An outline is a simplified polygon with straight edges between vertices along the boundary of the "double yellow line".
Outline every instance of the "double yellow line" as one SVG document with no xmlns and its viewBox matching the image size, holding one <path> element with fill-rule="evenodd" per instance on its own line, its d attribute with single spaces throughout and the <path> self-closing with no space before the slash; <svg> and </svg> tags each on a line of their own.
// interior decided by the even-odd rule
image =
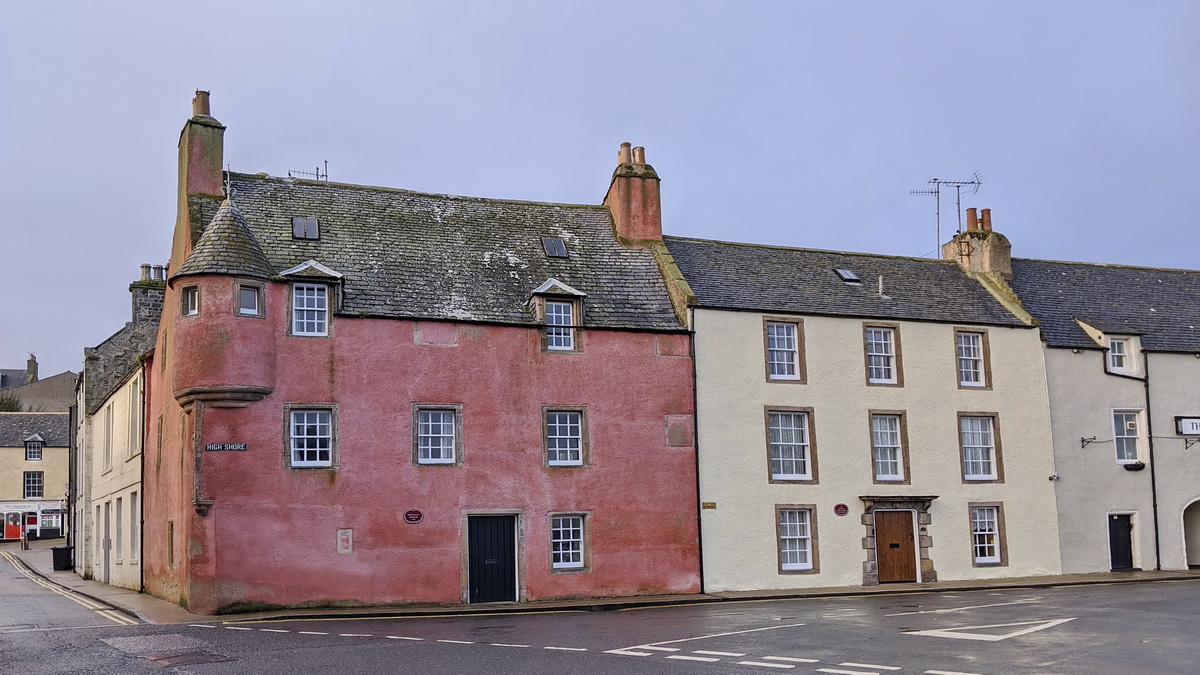
<svg viewBox="0 0 1200 675">
<path fill-rule="evenodd" d="M 10 552 L 4 551 L 0 555 L 22 574 L 36 584 L 68 599 L 119 625 L 134 625 L 140 622 L 124 615 L 110 607 L 45 580 L 31 571 L 26 564 Z"/>
</svg>

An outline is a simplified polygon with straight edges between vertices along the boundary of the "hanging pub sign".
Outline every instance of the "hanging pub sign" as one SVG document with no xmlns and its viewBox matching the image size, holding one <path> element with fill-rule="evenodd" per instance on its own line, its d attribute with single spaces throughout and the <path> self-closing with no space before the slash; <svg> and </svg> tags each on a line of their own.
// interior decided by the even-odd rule
<svg viewBox="0 0 1200 675">
<path fill-rule="evenodd" d="M 1177 434 L 1187 436 L 1200 435 L 1200 417 L 1192 417 L 1176 416 Z"/>
<path fill-rule="evenodd" d="M 248 447 L 247 443 L 211 443 L 205 445 L 205 451 L 247 451 Z"/>
</svg>

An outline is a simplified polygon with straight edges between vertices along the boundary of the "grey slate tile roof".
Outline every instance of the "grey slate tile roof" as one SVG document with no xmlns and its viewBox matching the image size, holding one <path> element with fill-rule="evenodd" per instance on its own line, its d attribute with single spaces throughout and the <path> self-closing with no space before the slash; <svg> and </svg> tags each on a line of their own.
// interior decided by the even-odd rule
<svg viewBox="0 0 1200 675">
<path fill-rule="evenodd" d="M 67 447 L 69 443 L 69 413 L 0 413 L 0 447 L 24 447 L 25 439 L 35 434 L 41 436 L 47 447 Z"/>
<path fill-rule="evenodd" d="M 311 259 L 343 274 L 344 300 L 339 314 L 526 324 L 535 322 L 528 302 L 531 292 L 551 276 L 585 293 L 583 326 L 651 330 L 681 330 L 656 262 L 650 250 L 623 247 L 615 241 L 611 216 L 606 207 L 493 200 L 233 173 L 231 177 L 236 202 L 275 275 Z M 320 240 L 293 239 L 292 216 L 314 216 L 319 220 Z M 562 237 L 569 253 L 567 258 L 548 258 L 541 242 L 542 237 Z M 193 199 L 202 219 L 211 218 L 217 210 L 215 200 Z"/>
<path fill-rule="evenodd" d="M 239 210 L 231 201 L 225 199 L 208 223 L 188 258 L 172 277 L 194 274 L 223 274 L 267 278 L 274 273 L 263 251 Z"/>
<path fill-rule="evenodd" d="M 24 369 L 0 369 L 0 390 L 6 389 L 26 384 L 26 379 L 27 371 Z"/>
<path fill-rule="evenodd" d="M 152 320 L 130 322 L 99 345 L 85 350 L 85 361 L 83 377 L 84 414 L 94 414 L 99 408 L 140 364 L 140 357 L 155 347 L 159 322 L 156 318 Z"/>
<path fill-rule="evenodd" d="M 1023 259 L 1013 259 L 1014 277 L 1010 283 L 1027 310 L 1038 319 L 1044 340 L 1052 347 L 1097 348 L 1097 344 L 1086 335 L 1076 322 L 1076 318 L 1108 333 L 1138 334 L 1143 348 L 1150 351 L 1200 353 L 1200 271 L 1181 270 Z"/>
<path fill-rule="evenodd" d="M 954 261 L 779 247 L 666 237 L 667 246 L 694 292 L 701 307 L 753 311 L 950 322 L 972 324 L 1014 326 L 1026 326 L 998 302 L 979 282 L 963 273 Z M 859 285 L 846 284 L 834 271 L 835 267 L 853 270 L 863 282 Z M 878 297 L 878 276 L 883 276 L 885 299 Z"/>
</svg>

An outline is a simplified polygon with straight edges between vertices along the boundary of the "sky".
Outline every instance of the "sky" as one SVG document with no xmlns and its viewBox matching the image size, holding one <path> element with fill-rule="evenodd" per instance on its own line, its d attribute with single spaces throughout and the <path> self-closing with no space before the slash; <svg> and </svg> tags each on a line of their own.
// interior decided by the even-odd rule
<svg viewBox="0 0 1200 675">
<path fill-rule="evenodd" d="M 352 2 L 133 2 L 9 3 L 0 16 L 0 271 L 8 281 L 0 293 L 0 368 L 23 368 L 28 352 L 37 353 L 42 376 L 81 368 L 83 348 L 101 343 L 130 319 L 129 285 L 143 262 L 166 264 L 175 215 L 177 142 L 195 89 L 210 90 L 213 115 L 225 125 L 225 161 L 236 171 L 280 175 L 329 162 L 330 180 L 472 196 L 569 203 L 601 203 L 622 141 L 642 146 L 661 178 L 664 232 L 678 236 L 912 256 L 934 256 L 939 241 L 933 196 L 909 194 L 933 180 L 970 180 L 978 171 L 983 185 L 961 205 L 992 209 L 994 227 L 1013 242 L 1013 256 L 1199 269 L 1193 237 L 1200 214 L 1200 4 L 1191 1 L 819 2 Z M 942 187 L 940 240 L 949 240 L 958 224 L 952 188 Z"/>
</svg>

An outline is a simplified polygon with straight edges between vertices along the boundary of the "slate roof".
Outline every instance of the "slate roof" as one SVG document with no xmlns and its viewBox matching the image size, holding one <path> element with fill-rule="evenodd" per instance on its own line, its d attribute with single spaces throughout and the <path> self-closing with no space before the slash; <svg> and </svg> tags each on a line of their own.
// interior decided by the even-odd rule
<svg viewBox="0 0 1200 675">
<path fill-rule="evenodd" d="M 22 385 L 26 383 L 27 370 L 23 369 L 0 369 L 0 390 Z"/>
<path fill-rule="evenodd" d="M 780 247 L 665 237 L 666 245 L 698 298 L 698 306 L 708 308 L 904 320 L 916 320 L 1025 327 L 1023 323 L 999 303 L 978 281 L 966 275 L 954 261 Z M 861 285 L 847 284 L 834 272 L 835 268 L 850 269 L 863 281 Z M 878 279 L 882 274 L 886 299 L 878 296 Z"/>
<path fill-rule="evenodd" d="M 69 413 L 0 413 L 0 447 L 24 447 L 25 439 L 35 434 L 41 436 L 46 447 L 67 447 L 69 443 Z"/>
<path fill-rule="evenodd" d="M 1097 344 L 1084 333 L 1075 320 L 1077 318 L 1107 333 L 1139 334 L 1142 349 L 1153 351 L 1200 353 L 1200 271 L 1022 259 L 1012 259 L 1014 277 L 1010 283 L 1027 310 L 1038 319 L 1044 340 L 1052 347 L 1098 348 Z"/>
<path fill-rule="evenodd" d="M 312 259 L 343 274 L 344 297 L 339 313 L 350 315 L 530 324 L 536 320 L 528 301 L 533 290 L 552 277 L 586 293 L 582 322 L 586 327 L 652 330 L 681 330 L 655 260 L 650 250 L 623 247 L 615 240 L 611 215 L 606 207 L 493 200 L 235 173 L 230 175 L 238 208 L 274 275 Z M 314 216 L 319 220 L 320 240 L 293 239 L 292 216 Z M 548 258 L 541 241 L 544 236 L 564 239 L 569 257 Z M 204 222 L 216 215 L 217 201 L 193 197 L 193 203 Z M 195 272 L 190 259 L 182 271 Z"/>
<path fill-rule="evenodd" d="M 274 272 L 263 251 L 237 207 L 228 199 L 223 201 L 196 243 L 190 256 L 172 277 L 196 274 L 225 274 L 264 278 L 270 277 Z"/>
</svg>

